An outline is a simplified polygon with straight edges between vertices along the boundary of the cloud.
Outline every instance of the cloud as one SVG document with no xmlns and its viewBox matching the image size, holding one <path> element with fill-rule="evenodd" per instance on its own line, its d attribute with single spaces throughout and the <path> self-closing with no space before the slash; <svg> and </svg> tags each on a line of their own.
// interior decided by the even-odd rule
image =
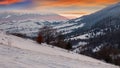
<svg viewBox="0 0 120 68">
<path fill-rule="evenodd" d="M 0 5 L 9 5 L 22 2 L 25 0 L 0 0 Z"/>
<path fill-rule="evenodd" d="M 34 0 L 37 5 L 39 5 L 39 7 L 67 7 L 72 5 L 73 6 L 94 6 L 103 5 L 107 5 L 115 3 L 119 1 L 120 0 Z"/>
<path fill-rule="evenodd" d="M 106 6 L 119 2 L 120 0 L 33 0 L 34 5 L 33 9 L 37 11 L 46 12 L 51 12 L 61 14 L 61 15 L 70 17 L 73 16 L 71 17 L 76 16 L 78 17 L 82 15 L 90 14 L 99 10 L 106 7 Z"/>
<path fill-rule="evenodd" d="M 17 10 L 19 6 L 21 10 L 21 7 L 24 11 L 26 8 L 24 9 L 22 8 L 27 6 L 27 9 L 30 13 L 30 11 L 33 12 L 37 12 L 50 13 L 48 12 L 52 13 L 56 13 L 61 14 L 67 16 L 77 16 L 89 14 L 99 10 L 109 5 L 119 2 L 120 0 L 0 0 L 0 7 L 5 8 L 7 7 L 5 6 L 10 7 L 6 9 L 8 9 L 12 10 L 10 9 L 13 8 L 14 6 L 16 10 L 17 7 Z M 12 6 L 12 7 L 10 8 L 11 4 Z M 13 3 L 14 5 L 12 5 Z"/>
</svg>

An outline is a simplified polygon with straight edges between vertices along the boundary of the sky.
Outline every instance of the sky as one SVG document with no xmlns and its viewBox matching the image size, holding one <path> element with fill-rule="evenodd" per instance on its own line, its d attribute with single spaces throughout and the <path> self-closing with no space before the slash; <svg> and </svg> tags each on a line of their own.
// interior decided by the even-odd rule
<svg viewBox="0 0 120 68">
<path fill-rule="evenodd" d="M 79 17 L 81 16 L 90 14 L 102 9 L 106 7 L 107 6 L 120 2 L 120 0 L 0 0 L 0 11 L 11 11 L 22 12 L 26 12 L 30 13 L 29 12 L 39 13 L 43 14 L 41 13 L 56 13 L 64 16 L 70 18 L 74 18 Z"/>
</svg>

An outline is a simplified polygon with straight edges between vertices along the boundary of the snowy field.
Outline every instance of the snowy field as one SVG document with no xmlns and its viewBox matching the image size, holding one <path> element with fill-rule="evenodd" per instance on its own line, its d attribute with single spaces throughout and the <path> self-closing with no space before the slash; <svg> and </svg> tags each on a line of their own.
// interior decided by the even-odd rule
<svg viewBox="0 0 120 68">
<path fill-rule="evenodd" d="M 101 61 L 95 60 L 97 59 L 92 59 L 92 58 L 81 55 L 71 52 L 69 52 L 66 50 L 59 48 L 56 47 L 52 48 L 52 46 L 44 44 L 40 44 L 42 45 L 36 43 L 36 42 L 26 39 L 24 39 L 10 35 L 7 35 L 3 33 L 0 33 L 0 68 L 120 68 L 120 67 L 113 65 L 105 63 Z"/>
</svg>

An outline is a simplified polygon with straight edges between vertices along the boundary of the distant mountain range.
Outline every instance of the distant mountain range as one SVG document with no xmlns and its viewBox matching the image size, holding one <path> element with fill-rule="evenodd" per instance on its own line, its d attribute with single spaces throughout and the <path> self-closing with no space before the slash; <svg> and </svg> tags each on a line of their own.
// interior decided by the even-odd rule
<svg viewBox="0 0 120 68">
<path fill-rule="evenodd" d="M 69 19 L 65 17 L 57 14 L 52 13 L 50 14 L 43 14 L 29 13 L 25 13 L 11 12 L 1 12 L 0 15 L 0 21 L 3 22 L 14 21 L 27 20 L 33 20 L 46 21 L 64 21 Z"/>
</svg>

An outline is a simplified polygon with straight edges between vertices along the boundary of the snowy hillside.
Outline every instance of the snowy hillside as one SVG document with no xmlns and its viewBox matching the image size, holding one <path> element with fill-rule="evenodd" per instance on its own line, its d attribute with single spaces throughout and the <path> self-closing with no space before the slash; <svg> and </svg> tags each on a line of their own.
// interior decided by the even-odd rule
<svg viewBox="0 0 120 68">
<path fill-rule="evenodd" d="M 85 41 L 90 38 L 88 37 L 92 34 L 94 33 L 92 32 L 97 33 L 93 36 L 90 37 L 94 37 L 96 35 L 104 34 L 104 31 L 113 29 L 118 29 L 120 24 L 120 3 L 118 3 L 113 5 L 112 5 L 105 8 L 101 10 L 96 12 L 89 15 L 84 16 L 79 18 L 73 19 L 68 21 L 68 23 L 73 23 L 77 25 L 76 27 L 75 25 L 74 25 L 76 28 L 77 29 L 73 28 L 74 30 L 69 32 L 69 33 L 66 34 L 67 37 L 67 35 L 69 36 L 68 39 L 69 40 L 73 43 L 73 45 L 81 46 L 83 44 L 78 44 L 81 43 L 81 39 L 82 41 L 85 40 Z M 81 26 L 81 24 L 85 24 L 81 27 L 77 28 L 78 25 L 79 26 Z M 66 29 L 68 29 L 67 26 Z M 87 41 L 86 43 L 88 43 Z"/>
<path fill-rule="evenodd" d="M 86 24 L 82 23 L 76 23 L 72 22 L 74 23 L 64 22 L 51 22 L 45 21 L 41 22 L 40 20 L 26 20 L 22 21 L 12 21 L 8 22 L 0 23 L 0 30 L 7 32 L 14 33 L 19 33 L 26 34 L 26 35 L 31 37 L 36 36 L 36 35 L 41 27 L 46 26 L 52 26 L 53 28 L 58 30 L 58 32 L 61 32 L 66 35 L 67 34 L 68 34 L 75 31 L 76 29 L 81 28 Z"/>
<path fill-rule="evenodd" d="M 52 48 L 51 46 L 44 44 L 42 44 L 40 45 L 33 41 L 27 39 L 23 39 L 18 37 L 13 36 L 4 34 L 5 33 L 0 33 L 0 60 L 1 58 L 0 63 L 0 68 L 119 68 L 119 67 L 102 62 L 85 56 L 80 55 L 70 52 L 67 51 L 56 47 Z"/>
<path fill-rule="evenodd" d="M 25 21 L 11 22 L 5 23 L 1 23 L 0 26 L 0 30 L 5 31 L 3 32 L 16 33 L 20 33 L 25 34 L 29 36 L 33 36 L 33 34 L 36 35 L 34 33 L 38 32 L 39 29 L 44 26 L 43 22 L 41 22 L 37 21 L 37 22 L 33 20 L 25 20 Z"/>
</svg>

